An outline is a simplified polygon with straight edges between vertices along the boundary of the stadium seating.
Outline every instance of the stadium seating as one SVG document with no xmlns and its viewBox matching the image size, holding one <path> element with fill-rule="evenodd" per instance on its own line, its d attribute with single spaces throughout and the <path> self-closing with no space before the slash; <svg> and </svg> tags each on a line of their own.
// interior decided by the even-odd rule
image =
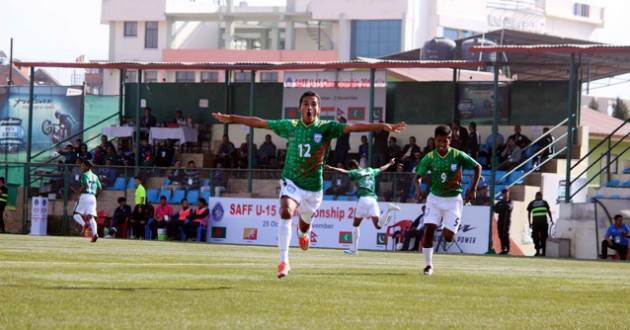
<svg viewBox="0 0 630 330">
<path fill-rule="evenodd" d="M 621 199 L 620 195 L 612 195 L 608 198 L 613 199 Z"/>
<path fill-rule="evenodd" d="M 148 189 L 147 192 L 147 201 L 150 203 L 159 203 L 159 190 L 157 189 Z"/>
<path fill-rule="evenodd" d="M 615 187 L 620 185 L 620 181 L 618 180 L 611 180 L 611 181 L 605 184 L 605 186 L 610 187 Z"/>
<path fill-rule="evenodd" d="M 163 186 L 167 186 L 171 184 L 171 180 L 168 178 L 166 178 L 163 184 Z"/>
<path fill-rule="evenodd" d="M 209 179 L 204 179 L 202 185 L 203 186 L 210 186 L 211 180 Z"/>
<path fill-rule="evenodd" d="M 627 181 L 620 185 L 623 187 L 630 187 L 630 180 Z"/>
<path fill-rule="evenodd" d="M 104 189 L 108 190 L 124 190 L 125 188 L 125 178 L 121 177 L 117 177 L 113 185 Z"/>
<path fill-rule="evenodd" d="M 158 201 L 159 203 L 159 199 L 163 196 L 165 197 L 167 201 L 170 200 L 171 194 L 172 193 L 171 190 L 165 189 L 161 189 L 158 196 Z"/>
<path fill-rule="evenodd" d="M 323 200 L 331 201 L 334 200 L 334 196 L 332 195 L 324 195 L 323 198 Z"/>
<path fill-rule="evenodd" d="M 127 189 L 131 189 L 132 190 L 136 188 L 135 185 L 133 176 L 132 178 L 130 178 L 127 184 Z"/>
<path fill-rule="evenodd" d="M 199 197 L 199 191 L 193 190 L 191 190 L 187 192 L 186 198 L 189 204 L 196 205 L 197 205 Z M 181 204 L 181 201 L 180 202 Z"/>
<path fill-rule="evenodd" d="M 180 204 L 185 197 L 186 193 L 184 190 L 175 190 L 170 199 L 168 199 L 168 203 L 171 204 Z"/>
<path fill-rule="evenodd" d="M 207 201 L 209 200 L 210 196 L 210 191 L 203 191 L 205 192 L 201 192 L 201 198 L 202 198 Z M 197 205 L 196 202 L 197 204 L 196 200 L 194 205 Z"/>
</svg>

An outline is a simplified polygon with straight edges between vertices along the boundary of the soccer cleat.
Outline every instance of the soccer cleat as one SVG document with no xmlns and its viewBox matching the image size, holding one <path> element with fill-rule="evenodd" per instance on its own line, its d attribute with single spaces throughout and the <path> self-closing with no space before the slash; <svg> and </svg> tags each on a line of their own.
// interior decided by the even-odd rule
<svg viewBox="0 0 630 330">
<path fill-rule="evenodd" d="M 346 254 L 353 255 L 358 255 L 358 251 L 357 250 L 349 249 L 348 250 L 344 250 L 345 255 Z"/>
<path fill-rule="evenodd" d="M 80 236 L 85 236 L 86 232 L 86 227 L 87 226 L 83 225 L 80 233 Z"/>
<path fill-rule="evenodd" d="M 400 209 L 401 208 L 397 205 L 393 203 L 388 203 L 387 208 L 389 209 L 387 210 L 394 211 L 399 211 Z"/>
<path fill-rule="evenodd" d="M 434 272 L 432 266 L 426 266 L 424 269 L 423 274 L 425 275 L 429 275 L 427 276 L 433 275 Z"/>
<path fill-rule="evenodd" d="M 281 278 L 290 274 L 291 270 L 291 268 L 289 264 L 285 262 L 281 262 L 278 267 L 278 271 L 277 276 L 279 278 Z"/>
<path fill-rule="evenodd" d="M 310 235 L 311 234 L 307 233 L 301 238 L 298 236 L 299 245 L 302 250 L 306 251 L 309 249 L 310 245 Z M 299 229 L 298 230 L 299 232 Z"/>
<path fill-rule="evenodd" d="M 99 238 L 97 234 L 94 234 L 91 240 L 92 243 L 96 242 L 98 238 Z"/>
</svg>

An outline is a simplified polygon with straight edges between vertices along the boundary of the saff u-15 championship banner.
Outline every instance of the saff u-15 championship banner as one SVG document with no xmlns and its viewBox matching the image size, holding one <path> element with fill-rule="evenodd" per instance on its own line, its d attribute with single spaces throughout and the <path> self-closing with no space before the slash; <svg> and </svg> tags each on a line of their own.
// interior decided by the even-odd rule
<svg viewBox="0 0 630 330">
<path fill-rule="evenodd" d="M 335 120 L 344 115 L 349 123 L 369 121 L 370 77 L 370 71 L 326 71 L 324 72 L 285 72 L 284 77 L 283 104 L 283 119 L 296 119 L 301 117 L 298 111 L 299 99 L 303 93 L 310 90 L 317 92 L 322 97 L 320 118 L 324 120 Z M 374 122 L 385 120 L 386 92 L 386 85 L 387 77 L 385 71 L 375 71 L 374 105 Z"/>
<path fill-rule="evenodd" d="M 210 215 L 207 242 L 220 243 L 262 245 L 277 246 L 277 227 L 280 220 L 278 199 L 209 198 Z M 311 246 L 326 248 L 350 248 L 352 241 L 352 227 L 356 201 L 323 201 L 313 221 L 311 236 Z M 489 214 L 489 206 L 465 206 L 456 240 L 457 244 L 447 244 L 448 252 L 458 253 L 482 254 L 488 252 Z M 395 247 L 391 235 L 401 228 L 396 226 L 401 222 L 408 221 L 413 222 L 421 212 L 422 204 L 400 203 L 401 210 L 392 213 L 389 223 L 380 230 L 375 229 L 371 219 L 364 219 L 361 226 L 360 250 L 391 250 Z M 298 246 L 297 234 L 293 233 L 290 246 Z M 387 203 L 383 202 L 378 204 L 382 212 L 386 209 Z M 298 223 L 299 219 L 296 213 L 293 219 L 293 229 Z M 436 232 L 436 245 L 441 233 Z M 443 244 L 437 251 L 443 251 Z"/>
</svg>

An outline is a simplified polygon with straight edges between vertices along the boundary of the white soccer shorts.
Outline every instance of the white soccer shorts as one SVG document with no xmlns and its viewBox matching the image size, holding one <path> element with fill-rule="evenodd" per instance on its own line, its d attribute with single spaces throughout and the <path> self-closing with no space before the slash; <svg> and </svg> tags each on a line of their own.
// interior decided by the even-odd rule
<svg viewBox="0 0 630 330">
<path fill-rule="evenodd" d="M 315 192 L 302 189 L 296 186 L 291 180 L 287 179 L 283 179 L 279 181 L 281 186 L 280 198 L 284 197 L 288 197 L 294 200 L 299 204 L 297 210 L 298 214 L 306 214 L 313 216 L 322 203 L 323 197 L 323 192 L 322 190 Z M 286 185 L 284 184 L 286 181 Z"/>
<path fill-rule="evenodd" d="M 97 217 L 97 212 L 96 208 L 97 204 L 95 195 L 83 193 L 81 194 L 77 203 L 74 208 L 74 212 L 84 215 L 88 214 Z"/>
<path fill-rule="evenodd" d="M 438 228 L 444 228 L 449 230 L 456 234 L 459 226 L 463 209 L 463 200 L 461 195 L 453 197 L 440 197 L 430 193 L 427 198 L 426 205 L 425 224 L 434 224 L 438 226 Z"/>
<path fill-rule="evenodd" d="M 368 216 L 374 217 L 378 217 L 380 214 L 380 210 L 376 198 L 369 196 L 360 197 L 356 204 L 355 208 L 355 218 L 360 218 L 360 219 L 364 218 Z"/>
</svg>

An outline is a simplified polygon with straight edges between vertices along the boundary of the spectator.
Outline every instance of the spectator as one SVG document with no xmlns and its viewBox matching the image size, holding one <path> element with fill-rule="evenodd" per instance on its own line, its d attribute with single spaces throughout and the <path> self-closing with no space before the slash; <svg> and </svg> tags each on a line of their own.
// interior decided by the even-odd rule
<svg viewBox="0 0 630 330">
<path fill-rule="evenodd" d="M 284 166 L 286 158 L 286 154 L 289 147 L 289 143 L 287 142 L 285 146 L 285 149 L 279 149 L 278 151 L 278 155 L 277 159 L 278 161 L 278 165 L 283 166 Z"/>
<path fill-rule="evenodd" d="M 192 216 L 193 220 L 185 224 L 185 230 L 187 235 L 189 239 L 197 237 L 197 230 L 199 226 L 207 226 L 207 220 L 209 216 L 209 209 L 208 211 L 206 200 L 202 198 L 198 198 L 198 203 L 199 207 L 195 211 Z"/>
<path fill-rule="evenodd" d="M 146 107 L 145 110 L 145 116 L 141 119 L 141 123 L 140 126 L 143 127 L 148 128 L 155 127 L 157 122 L 155 117 L 152 115 L 152 111 L 150 107 Z"/>
<path fill-rule="evenodd" d="M 407 169 L 409 166 L 410 161 L 412 158 L 414 153 L 417 152 L 421 152 L 421 151 L 420 147 L 416 144 L 416 139 L 413 135 L 409 139 L 409 143 L 404 146 L 402 151 L 401 154 L 400 160 L 405 166 Z"/>
<path fill-rule="evenodd" d="M 510 237 L 511 215 L 513 208 L 513 202 L 510 198 L 510 194 L 509 189 L 506 188 L 501 191 L 502 195 L 502 199 L 495 204 L 494 210 L 498 215 L 498 233 L 500 240 L 501 246 L 501 250 L 500 254 L 509 254 L 510 248 Z"/>
<path fill-rule="evenodd" d="M 419 152 L 414 152 L 413 157 L 410 161 L 410 171 L 415 172 L 415 169 L 422 159 L 422 155 L 421 152 L 417 151 Z"/>
<path fill-rule="evenodd" d="M 465 146 L 464 138 L 460 134 L 460 130 L 458 129 L 453 129 L 451 139 L 450 146 L 458 150 L 464 150 Z"/>
<path fill-rule="evenodd" d="M 325 194 L 334 196 L 333 199 L 337 201 L 337 197 L 351 191 L 352 187 L 352 182 L 348 175 L 335 172 L 332 176 L 332 182 L 331 180 L 332 185 L 325 192 Z M 343 163 L 338 163 L 336 167 L 339 168 L 344 168 Z"/>
<path fill-rule="evenodd" d="M 76 193 L 78 193 L 82 187 L 82 184 L 80 180 L 80 177 L 82 173 L 81 166 L 82 168 L 82 162 L 83 162 L 80 158 L 76 158 L 75 161 L 75 165 L 72 169 L 70 173 L 71 180 L 70 185 L 71 190 L 72 190 Z"/>
<path fill-rule="evenodd" d="M 259 164 L 264 165 L 270 165 L 272 161 L 275 161 L 276 157 L 276 145 L 272 142 L 272 138 L 270 134 L 266 134 L 264 143 L 260 147 L 257 155 L 259 160 Z"/>
<path fill-rule="evenodd" d="M 395 181 L 395 186 L 392 186 L 392 190 L 385 193 L 385 197 L 386 201 L 392 201 L 394 196 L 398 197 L 400 202 L 405 203 L 410 193 L 410 184 L 412 179 L 409 173 L 405 173 L 405 164 L 399 163 L 396 169 L 397 171 Z"/>
<path fill-rule="evenodd" d="M 249 142 L 250 136 L 249 132 L 246 136 L 245 140 L 238 149 L 237 152 L 238 164 L 239 168 L 247 168 L 248 166 L 249 148 Z M 257 151 L 257 145 L 253 143 L 252 146 L 254 156 L 255 155 Z"/>
<path fill-rule="evenodd" d="M 183 114 L 181 110 L 177 110 L 175 114 L 175 119 L 174 123 L 178 125 L 180 127 L 187 127 L 187 121 Z"/>
<path fill-rule="evenodd" d="M 126 204 L 126 200 L 123 196 L 117 199 L 119 205 L 116 209 L 112 218 L 112 225 L 111 232 L 113 232 L 113 236 L 120 236 L 122 235 L 117 235 L 119 227 L 124 224 L 129 223 L 131 215 L 131 210 L 130 206 Z"/>
<path fill-rule="evenodd" d="M 484 185 L 479 185 L 476 198 L 470 203 L 473 205 L 484 206 L 488 206 L 490 205 L 490 201 L 488 187 L 487 185 L 483 184 Z"/>
<path fill-rule="evenodd" d="M 422 151 L 423 155 L 425 155 L 429 153 L 435 149 L 435 141 L 433 137 L 431 137 L 427 139 L 427 142 L 425 147 L 424 147 Z"/>
<path fill-rule="evenodd" d="M 91 161 L 93 157 L 91 153 L 90 153 L 86 144 L 81 144 L 80 148 L 77 153 L 77 157 L 81 159 L 82 160 L 89 160 Z"/>
<path fill-rule="evenodd" d="M 531 141 L 528 137 L 522 134 L 521 133 L 521 126 L 519 125 L 515 125 L 514 128 L 514 134 L 509 136 L 508 139 L 513 138 L 517 146 L 518 146 L 522 149 L 526 147 Z"/>
<path fill-rule="evenodd" d="M 155 166 L 155 157 L 152 153 L 150 149 L 145 149 L 144 152 L 143 158 L 141 159 L 140 166 L 147 167 L 151 167 Z"/>
<path fill-rule="evenodd" d="M 77 154 L 79 154 L 81 150 L 81 145 L 83 144 L 81 139 L 76 139 L 75 142 L 74 149 Z"/>
<path fill-rule="evenodd" d="M 146 191 L 140 179 L 136 177 L 135 179 L 134 177 L 134 183 L 136 187 L 135 194 L 135 202 L 136 206 L 141 205 L 146 203 Z"/>
<path fill-rule="evenodd" d="M 161 167 L 169 167 L 173 164 L 173 160 L 175 152 L 175 150 L 172 144 L 172 140 L 167 139 L 164 144 L 159 147 L 156 158 L 156 166 Z"/>
<path fill-rule="evenodd" d="M 333 155 L 332 160 L 332 164 L 343 163 L 347 159 L 348 153 L 350 149 L 349 138 L 351 133 L 347 133 L 341 135 L 337 138 Z M 347 121 L 345 117 L 341 116 L 338 119 L 339 122 L 345 124 Z"/>
<path fill-rule="evenodd" d="M 216 168 L 212 173 L 213 177 L 212 178 L 212 185 L 214 186 L 215 192 L 215 197 L 219 197 L 222 192 L 225 191 L 227 186 L 228 180 L 227 174 L 225 172 L 222 168 L 222 164 L 218 163 Z"/>
<path fill-rule="evenodd" d="M 170 174 L 167 178 L 171 181 L 170 184 L 173 185 L 183 185 L 186 179 L 186 177 L 184 171 L 181 166 L 181 162 L 180 160 L 176 160 Z"/>
<path fill-rule="evenodd" d="M 415 251 L 419 250 L 420 243 L 423 235 L 424 219 L 426 208 L 424 204 L 422 207 L 422 212 L 415 220 L 412 224 L 409 231 L 405 232 L 405 237 L 402 249 L 404 251 Z M 412 249 L 409 249 L 409 245 L 412 237 L 413 238 L 415 237 L 414 245 Z"/>
<path fill-rule="evenodd" d="M 233 167 L 233 160 L 235 156 L 236 149 L 233 143 L 229 141 L 229 136 L 224 134 L 222 142 L 219 146 L 217 153 L 216 162 L 218 163 L 222 163 L 224 167 L 229 168 Z"/>
<path fill-rule="evenodd" d="M 105 164 L 106 166 L 98 168 L 97 171 L 98 176 L 103 188 L 109 187 L 113 185 L 116 179 L 116 171 L 112 166 L 115 164 L 110 160 L 112 159 L 107 159 Z"/>
<path fill-rule="evenodd" d="M 133 162 L 133 157 L 127 156 L 125 152 L 122 148 L 120 148 L 118 149 L 117 158 L 117 165 L 120 166 L 130 166 L 134 165 Z"/>
<path fill-rule="evenodd" d="M 501 170 L 509 170 L 514 168 L 520 164 L 522 152 L 520 147 L 515 143 L 514 137 L 509 137 L 507 143 L 506 147 L 501 153 L 502 163 L 498 169 Z"/>
<path fill-rule="evenodd" d="M 386 156 L 390 159 L 395 158 L 393 159 L 398 159 L 398 158 L 400 154 L 401 150 L 400 146 L 397 145 L 397 141 L 396 137 L 389 137 L 388 144 L 388 156 Z M 395 171 L 390 166 L 390 170 L 389 168 L 388 171 Z"/>
<path fill-rule="evenodd" d="M 160 203 L 154 212 L 153 217 L 154 221 L 150 223 L 150 229 L 153 233 L 153 237 L 157 237 L 157 228 L 167 228 L 169 219 L 170 219 L 173 213 L 172 207 L 168 204 L 165 196 L 160 196 Z"/>
<path fill-rule="evenodd" d="M 373 151 L 372 160 L 372 167 L 376 168 L 381 166 L 387 163 L 391 158 L 387 158 L 388 148 L 388 142 L 389 132 L 385 130 L 380 130 L 373 133 L 373 140 L 372 153 Z M 379 123 L 384 123 L 384 121 L 380 119 Z"/>
<path fill-rule="evenodd" d="M 359 153 L 360 164 L 361 168 L 363 168 L 367 167 L 368 154 L 369 150 L 369 146 L 367 136 L 363 135 L 362 137 L 361 135 L 361 144 L 358 149 Z"/>
<path fill-rule="evenodd" d="M 626 224 L 623 223 L 623 219 L 622 215 L 618 214 L 614 216 L 614 223 L 607 230 L 605 234 L 605 239 L 601 243 L 601 253 L 602 251 L 601 259 L 607 259 L 608 253 L 608 248 L 612 249 L 618 252 L 621 260 L 627 260 L 628 247 L 629 243 L 628 238 L 630 238 L 630 227 Z"/>
<path fill-rule="evenodd" d="M 479 147 L 481 144 L 481 135 L 477 131 L 477 126 L 475 122 L 471 122 L 469 125 L 469 135 L 467 141 L 466 147 L 466 151 L 473 159 L 477 160 L 478 156 Z"/>
<path fill-rule="evenodd" d="M 103 150 L 107 150 L 107 146 L 111 146 L 115 153 L 116 151 L 116 149 L 113 143 L 109 141 L 108 140 L 108 136 L 106 135 L 101 135 L 100 139 L 101 141 L 100 147 L 101 146 Z"/>
<path fill-rule="evenodd" d="M 153 147 L 152 145 L 148 143 L 148 139 L 141 139 L 140 150 L 140 155 L 145 155 L 145 152 L 147 149 L 151 151 L 152 154 L 154 152 Z"/>
<path fill-rule="evenodd" d="M 462 141 L 462 146 L 466 146 L 469 134 L 468 130 L 464 127 L 461 124 L 459 120 L 454 120 L 452 123 L 452 131 L 458 130 L 459 131 L 459 135 Z M 463 149 L 458 149 L 461 150 Z"/>
<path fill-rule="evenodd" d="M 64 163 L 67 164 L 74 164 L 76 163 L 77 155 L 74 148 L 71 144 L 67 144 L 69 145 L 66 145 L 65 150 L 59 149 L 57 150 L 57 154 L 58 153 L 64 157 Z"/>
<path fill-rule="evenodd" d="M 97 145 L 93 152 L 93 164 L 96 165 L 103 165 L 105 161 L 105 150 L 99 145 L 98 147 Z"/>
<path fill-rule="evenodd" d="M 200 178 L 198 170 L 196 169 L 196 165 L 194 161 L 190 160 L 188 163 L 188 167 L 185 171 L 185 176 L 186 180 L 184 190 L 185 188 L 185 191 L 195 190 L 199 189 L 200 185 Z"/>
<path fill-rule="evenodd" d="M 117 154 L 112 144 L 108 145 L 107 144 L 106 151 L 104 158 L 106 164 L 108 160 L 109 160 L 111 164 L 116 164 L 117 162 Z"/>
<path fill-rule="evenodd" d="M 546 201 L 542 199 L 542 193 L 537 191 L 535 199 L 527 207 L 529 224 L 532 231 L 532 236 L 536 251 L 535 256 L 546 256 L 546 240 L 548 236 L 548 229 L 547 214 L 553 226 L 553 221 L 549 205 Z"/>
<path fill-rule="evenodd" d="M 168 234 L 169 238 L 173 238 L 178 239 L 180 233 L 179 229 L 184 227 L 186 221 L 192 220 L 192 214 L 193 216 L 192 210 L 189 206 L 187 199 L 183 199 L 181 203 L 182 208 L 175 214 L 175 218 L 168 222 Z"/>
<path fill-rule="evenodd" d="M 133 231 L 133 237 L 138 238 L 145 238 L 145 227 L 149 220 L 153 214 L 153 207 L 149 204 L 137 204 L 134 208 L 132 215 L 130 219 L 130 224 Z"/>
<path fill-rule="evenodd" d="M 543 135 L 546 135 L 536 143 L 537 147 L 537 151 L 544 149 L 539 155 L 535 157 L 534 162 L 535 164 L 539 164 L 548 158 L 555 153 L 554 140 L 554 136 L 548 133 L 550 128 L 546 127 L 543 130 Z"/>
</svg>

